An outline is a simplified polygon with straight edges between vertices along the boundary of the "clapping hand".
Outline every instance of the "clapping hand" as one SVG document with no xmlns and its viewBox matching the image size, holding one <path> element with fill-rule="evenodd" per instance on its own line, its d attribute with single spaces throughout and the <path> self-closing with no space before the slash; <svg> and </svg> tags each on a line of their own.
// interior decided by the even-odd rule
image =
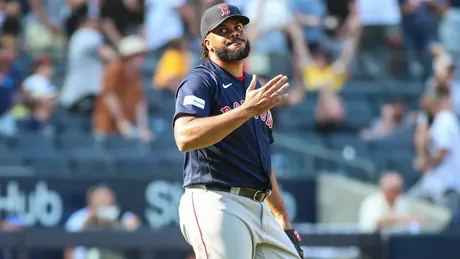
<svg viewBox="0 0 460 259">
<path fill-rule="evenodd" d="M 276 76 L 263 86 L 257 89 L 256 88 L 257 83 L 257 79 L 256 75 L 254 75 L 250 84 L 246 91 L 246 98 L 244 104 L 251 116 L 258 116 L 269 110 L 276 105 L 287 100 L 289 95 L 283 92 L 289 87 L 289 84 L 285 82 L 289 79 L 285 76 L 281 75 Z"/>
</svg>

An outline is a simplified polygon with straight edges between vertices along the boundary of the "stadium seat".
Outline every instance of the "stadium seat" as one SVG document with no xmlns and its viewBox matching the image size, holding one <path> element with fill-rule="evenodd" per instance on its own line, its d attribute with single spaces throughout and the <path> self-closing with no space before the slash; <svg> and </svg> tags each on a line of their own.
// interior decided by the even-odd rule
<svg viewBox="0 0 460 259">
<path fill-rule="evenodd" d="M 46 137 L 45 135 L 38 133 L 30 133 L 24 132 L 13 142 L 15 142 L 14 147 L 17 150 L 40 150 L 44 151 L 51 150 L 55 150 L 55 147 L 54 138 L 50 137 Z"/>
<path fill-rule="evenodd" d="M 171 121 L 175 111 L 175 98 L 174 94 L 166 90 L 155 90 L 151 89 L 146 92 L 147 96 L 150 115 L 153 115 L 165 118 L 169 118 Z"/>
<path fill-rule="evenodd" d="M 366 101 L 356 101 L 352 102 L 348 102 L 346 105 L 346 122 L 347 126 L 353 128 L 351 129 L 359 130 L 368 126 L 370 126 L 369 125 L 373 118 L 373 114 L 370 107 L 369 103 Z"/>
<path fill-rule="evenodd" d="M 157 164 L 155 160 L 155 156 L 149 152 L 143 152 L 139 151 L 135 152 L 129 149 L 127 150 L 118 150 L 111 152 L 113 158 L 115 163 L 115 173 L 119 176 L 141 176 L 139 177 L 152 176 L 154 173 L 155 167 Z"/>
<path fill-rule="evenodd" d="M 280 171 L 279 173 L 284 176 L 299 176 L 308 174 L 313 173 L 308 170 L 312 166 L 314 166 L 314 161 L 309 160 L 303 153 L 299 152 L 293 151 L 287 148 L 277 146 L 273 148 L 273 162 Z"/>
<path fill-rule="evenodd" d="M 336 134 L 331 134 L 328 139 L 328 147 L 337 150 L 341 152 L 347 147 L 351 147 L 354 149 L 358 156 L 363 157 L 369 157 L 369 148 L 367 142 L 361 140 L 359 136 L 355 134 L 338 133 Z"/>
<path fill-rule="evenodd" d="M 0 149 L 0 167 L 3 166 L 19 166 L 23 165 L 21 155 L 16 152 L 12 152 L 14 151 L 4 149 Z"/>
<path fill-rule="evenodd" d="M 165 164 L 172 163 L 178 163 L 176 162 L 182 163 L 184 158 L 183 152 L 182 154 L 175 145 L 173 146 L 162 146 L 164 147 L 153 146 L 152 152 L 152 156 L 154 156 L 158 162 L 159 163 L 167 163 Z"/>
<path fill-rule="evenodd" d="M 105 151 L 101 149 L 97 148 L 79 148 L 81 149 L 76 149 L 69 152 L 69 158 L 71 162 L 72 167 L 75 176 L 96 177 L 108 175 L 112 175 L 114 171 L 114 166 L 112 157 Z"/>
<path fill-rule="evenodd" d="M 314 120 L 315 116 L 314 115 L 315 107 L 316 103 L 314 101 L 307 99 L 310 101 L 304 101 L 297 105 L 296 106 L 284 109 L 279 109 L 277 119 L 274 123 L 276 125 L 277 129 L 291 131 L 298 129 L 301 130 L 311 130 L 314 126 Z"/>
<path fill-rule="evenodd" d="M 60 130 L 61 131 L 68 131 L 79 132 L 85 130 L 87 130 L 88 124 L 89 123 L 90 123 L 91 118 L 87 116 L 71 114 L 68 111 L 61 107 L 55 111 L 53 118 L 53 122 Z"/>
<path fill-rule="evenodd" d="M 106 135 L 104 142 L 102 143 L 106 148 L 111 149 L 134 149 L 132 150 L 144 148 L 146 146 L 143 142 L 138 139 L 128 139 L 122 136 L 118 135 L 108 135 L 107 137 Z"/>
<path fill-rule="evenodd" d="M 24 157 L 25 163 L 26 164 L 35 170 L 35 174 L 38 176 L 69 176 L 70 174 L 69 164 L 66 156 L 61 153 L 56 152 L 54 153 L 46 153 L 36 152 L 34 153 L 30 153 Z"/>
<path fill-rule="evenodd" d="M 88 148 L 93 147 L 95 146 L 95 142 L 94 138 L 90 133 L 76 132 L 69 131 L 59 135 L 57 138 L 57 146 L 59 149 L 68 150 L 79 148 Z"/>
<path fill-rule="evenodd" d="M 172 137 L 173 131 L 173 129 L 172 118 L 164 118 L 152 116 L 149 120 L 151 127 L 152 131 L 154 132 L 156 136 L 160 136 L 162 134 L 170 134 Z M 156 137 L 157 140 L 160 137 Z"/>
<path fill-rule="evenodd" d="M 155 135 L 155 139 L 152 143 L 152 147 L 160 149 L 164 147 L 168 147 L 173 148 L 177 150 L 177 149 L 173 133 L 172 126 L 170 130 L 169 130 L 158 133 Z"/>
<path fill-rule="evenodd" d="M 321 146 L 325 145 L 323 137 L 312 131 L 302 130 L 291 130 L 288 129 L 284 130 L 278 131 L 274 131 L 280 134 L 298 139 L 300 141 L 308 143 L 308 144 Z M 276 136 L 275 138 L 275 144 L 277 143 Z"/>
<path fill-rule="evenodd" d="M 413 133 L 412 129 L 408 128 L 406 129 L 402 129 L 393 133 L 393 134 L 380 140 L 372 141 L 369 142 L 371 149 L 375 151 L 380 151 L 390 153 L 398 150 L 409 151 L 413 150 Z"/>
</svg>

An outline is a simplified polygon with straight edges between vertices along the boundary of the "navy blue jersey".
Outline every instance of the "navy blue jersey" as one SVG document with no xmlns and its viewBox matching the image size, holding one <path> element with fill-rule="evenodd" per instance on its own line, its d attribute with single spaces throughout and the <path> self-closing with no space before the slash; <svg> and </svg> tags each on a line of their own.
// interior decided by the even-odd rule
<svg viewBox="0 0 460 259">
<path fill-rule="evenodd" d="M 270 110 L 261 115 L 250 119 L 219 142 L 212 146 L 185 153 L 184 176 L 184 187 L 193 184 L 218 184 L 230 187 L 243 187 L 259 189 L 271 188 L 271 162 L 270 145 L 273 141 L 272 131 L 273 119 Z M 244 102 L 246 90 L 252 80 L 252 76 L 245 73 L 245 79 L 239 79 L 209 60 L 195 68 L 181 83 L 176 94 L 176 109 L 174 120 L 181 114 L 189 114 L 198 117 L 206 117 L 219 115 L 238 107 Z M 262 87 L 258 81 L 256 88 Z"/>
</svg>

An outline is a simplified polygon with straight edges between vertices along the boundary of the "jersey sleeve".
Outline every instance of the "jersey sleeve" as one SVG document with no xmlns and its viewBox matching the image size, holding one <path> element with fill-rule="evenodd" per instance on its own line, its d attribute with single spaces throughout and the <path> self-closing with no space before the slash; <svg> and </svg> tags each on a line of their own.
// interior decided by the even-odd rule
<svg viewBox="0 0 460 259">
<path fill-rule="evenodd" d="M 204 77 L 195 76 L 184 80 L 179 87 L 176 95 L 175 114 L 173 120 L 173 124 L 177 118 L 181 114 L 186 114 L 193 115 L 197 117 L 205 117 L 209 116 L 211 111 L 210 107 L 212 99 L 211 86 L 211 82 Z"/>
</svg>

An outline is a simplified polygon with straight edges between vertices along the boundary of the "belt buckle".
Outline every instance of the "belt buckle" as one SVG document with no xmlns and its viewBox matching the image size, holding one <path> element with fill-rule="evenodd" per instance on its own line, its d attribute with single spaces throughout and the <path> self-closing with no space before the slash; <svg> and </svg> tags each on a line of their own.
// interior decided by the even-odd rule
<svg viewBox="0 0 460 259">
<path fill-rule="evenodd" d="M 262 202 L 271 194 L 271 190 L 268 191 L 268 193 L 264 191 L 258 190 L 254 193 L 253 197 L 253 201 L 254 200 L 261 202 Z M 255 198 L 260 194 L 264 194 L 263 198 L 259 200 L 260 199 Z"/>
</svg>

